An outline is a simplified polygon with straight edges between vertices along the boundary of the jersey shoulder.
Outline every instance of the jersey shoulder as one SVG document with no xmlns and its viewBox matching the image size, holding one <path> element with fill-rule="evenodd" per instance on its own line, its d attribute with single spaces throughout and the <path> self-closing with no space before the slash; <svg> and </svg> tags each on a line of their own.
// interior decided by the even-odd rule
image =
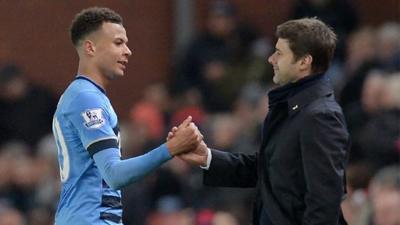
<svg viewBox="0 0 400 225">
<path fill-rule="evenodd" d="M 86 109 L 97 108 L 107 109 L 109 104 L 110 104 L 107 96 L 94 85 L 92 83 L 85 80 L 77 79 L 72 82 L 68 87 L 62 96 L 59 102 L 59 108 L 65 113 L 73 111 L 81 111 Z"/>
</svg>

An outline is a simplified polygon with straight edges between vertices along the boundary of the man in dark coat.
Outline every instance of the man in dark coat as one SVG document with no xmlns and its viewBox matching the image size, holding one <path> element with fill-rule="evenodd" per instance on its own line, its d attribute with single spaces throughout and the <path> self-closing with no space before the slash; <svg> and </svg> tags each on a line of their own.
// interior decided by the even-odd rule
<svg viewBox="0 0 400 225">
<path fill-rule="evenodd" d="M 281 86 L 269 92 L 269 112 L 264 123 L 262 144 L 258 153 L 253 155 L 235 154 L 207 148 L 205 143 L 190 153 L 180 156 L 187 162 L 203 166 L 204 172 L 204 183 L 211 186 L 228 187 L 257 187 L 257 196 L 254 212 L 253 224 L 266 225 L 329 225 L 346 224 L 341 211 L 340 205 L 345 193 L 345 168 L 349 146 L 349 136 L 341 109 L 335 100 L 331 86 L 324 74 L 328 67 L 333 55 L 336 44 L 336 35 L 327 25 L 315 18 L 305 18 L 297 20 L 290 20 L 278 26 L 276 34 L 278 38 L 275 52 L 269 57 L 268 62 L 272 64 L 274 69 L 274 76 L 273 81 Z M 174 135 L 174 129 L 169 135 Z"/>
</svg>

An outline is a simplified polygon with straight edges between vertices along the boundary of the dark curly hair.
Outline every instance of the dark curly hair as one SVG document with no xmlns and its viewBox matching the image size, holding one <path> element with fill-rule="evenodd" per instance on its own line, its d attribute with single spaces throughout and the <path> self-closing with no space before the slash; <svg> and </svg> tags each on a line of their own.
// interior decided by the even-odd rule
<svg viewBox="0 0 400 225">
<path fill-rule="evenodd" d="M 82 38 L 91 33 L 99 29 L 103 22 L 108 22 L 120 24 L 122 25 L 123 21 L 121 16 L 109 8 L 92 7 L 83 10 L 75 16 L 72 22 L 70 29 L 70 35 L 72 42 L 75 46 L 79 45 Z"/>
</svg>

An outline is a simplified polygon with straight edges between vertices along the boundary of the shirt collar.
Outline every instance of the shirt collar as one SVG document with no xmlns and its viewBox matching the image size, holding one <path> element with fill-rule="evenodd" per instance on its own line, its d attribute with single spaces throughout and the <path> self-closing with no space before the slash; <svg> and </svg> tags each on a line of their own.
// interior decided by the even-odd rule
<svg viewBox="0 0 400 225">
<path fill-rule="evenodd" d="M 106 94 L 105 89 L 104 89 L 99 85 L 91 79 L 86 76 L 82 75 L 78 75 L 75 78 L 76 80 L 80 79 L 89 81 L 91 83 L 96 87 L 102 92 L 105 94 Z"/>
</svg>

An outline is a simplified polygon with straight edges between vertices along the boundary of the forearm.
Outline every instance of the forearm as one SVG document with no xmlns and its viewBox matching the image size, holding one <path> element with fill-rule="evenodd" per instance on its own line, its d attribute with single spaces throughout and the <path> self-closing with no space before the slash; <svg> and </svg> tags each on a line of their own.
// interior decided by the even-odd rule
<svg viewBox="0 0 400 225">
<path fill-rule="evenodd" d="M 220 151 L 216 150 L 212 150 L 212 158 L 211 163 L 209 169 L 204 171 L 204 184 L 211 186 L 230 187 L 255 187 L 257 180 L 257 155 L 234 154 Z"/>
<path fill-rule="evenodd" d="M 172 158 L 165 144 L 143 155 L 131 158 L 125 160 L 121 160 L 120 157 L 119 149 L 114 148 L 106 149 L 94 154 L 93 158 L 97 165 L 103 178 L 110 187 L 114 189 L 119 189 L 127 185 L 137 181 L 145 176 L 151 172 L 165 162 Z"/>
</svg>

